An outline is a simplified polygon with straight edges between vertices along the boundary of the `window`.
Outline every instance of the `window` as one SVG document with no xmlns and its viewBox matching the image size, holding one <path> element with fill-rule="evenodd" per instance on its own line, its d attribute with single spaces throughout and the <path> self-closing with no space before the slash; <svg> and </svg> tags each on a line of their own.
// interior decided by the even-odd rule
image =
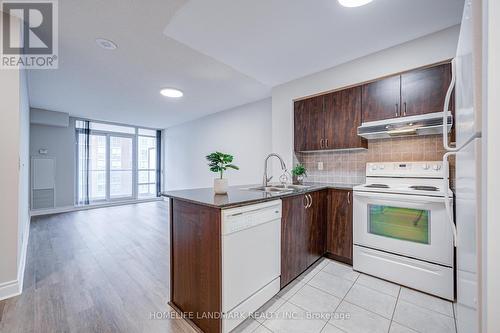
<svg viewBox="0 0 500 333">
<path fill-rule="evenodd" d="M 158 167 L 157 130 L 146 129 L 127 126 L 78 120 L 76 124 L 77 146 L 77 202 L 84 205 L 101 201 L 113 201 L 140 198 L 154 197 L 158 195 L 159 179 L 157 179 Z"/>
<path fill-rule="evenodd" d="M 155 196 L 156 194 L 156 167 L 157 163 L 156 158 L 156 138 L 152 137 L 139 136 L 138 139 L 138 193 L 140 197 Z"/>
</svg>

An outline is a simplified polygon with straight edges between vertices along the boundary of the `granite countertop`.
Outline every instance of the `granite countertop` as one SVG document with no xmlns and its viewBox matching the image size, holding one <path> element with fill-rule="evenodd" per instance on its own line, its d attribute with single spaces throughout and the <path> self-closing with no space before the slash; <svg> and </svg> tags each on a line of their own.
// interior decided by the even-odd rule
<svg viewBox="0 0 500 333">
<path fill-rule="evenodd" d="M 249 185 L 233 186 L 229 187 L 227 195 L 215 195 L 212 188 L 205 188 L 182 190 L 169 191 L 161 192 L 162 196 L 186 201 L 207 206 L 218 208 L 222 208 L 235 207 L 287 197 L 329 188 L 350 190 L 358 184 L 352 184 L 344 183 L 340 184 L 324 183 L 304 183 L 310 187 L 287 192 L 275 193 L 271 193 L 254 190 L 248 190 L 248 188 L 259 186 L 260 185 Z"/>
</svg>

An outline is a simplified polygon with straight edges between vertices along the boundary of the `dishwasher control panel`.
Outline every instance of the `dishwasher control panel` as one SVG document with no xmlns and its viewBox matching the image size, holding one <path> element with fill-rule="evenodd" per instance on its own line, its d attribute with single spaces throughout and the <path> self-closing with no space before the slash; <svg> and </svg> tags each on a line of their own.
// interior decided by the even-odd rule
<svg viewBox="0 0 500 333">
<path fill-rule="evenodd" d="M 282 211 L 281 200 L 273 200 L 273 201 L 233 208 L 222 210 L 222 234 L 224 235 L 236 232 L 258 225 L 278 219 L 281 219 Z"/>
</svg>

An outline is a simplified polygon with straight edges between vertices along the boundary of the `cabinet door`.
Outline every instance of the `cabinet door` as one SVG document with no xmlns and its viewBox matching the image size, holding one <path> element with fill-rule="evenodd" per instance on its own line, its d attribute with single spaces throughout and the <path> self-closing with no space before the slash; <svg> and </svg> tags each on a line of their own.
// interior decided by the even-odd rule
<svg viewBox="0 0 500 333">
<path fill-rule="evenodd" d="M 368 83 L 362 86 L 362 121 L 366 122 L 394 118 L 400 116 L 400 76 L 398 75 Z"/>
<path fill-rule="evenodd" d="M 361 87 L 359 86 L 327 94 L 324 98 L 325 112 L 325 145 L 327 149 L 367 148 L 367 141 L 357 135 L 357 129 L 361 124 L 362 120 L 361 97 Z"/>
<path fill-rule="evenodd" d="M 332 189 L 329 191 L 328 210 L 327 233 L 327 252 L 335 259 L 352 265 L 352 248 L 353 244 L 352 217 L 352 191 Z"/>
<path fill-rule="evenodd" d="M 327 207 L 326 203 L 327 201 L 328 191 L 318 191 L 309 193 L 310 205 L 306 210 L 306 221 L 307 229 L 306 233 L 307 253 L 307 267 L 314 263 L 318 259 L 324 255 L 326 242 L 326 227 Z"/>
<path fill-rule="evenodd" d="M 294 105 L 294 143 L 295 151 L 306 151 L 323 149 L 324 127 L 323 96 L 318 96 L 295 102 Z"/>
<path fill-rule="evenodd" d="M 307 266 L 307 247 L 306 240 L 307 226 L 305 222 L 305 196 L 303 195 L 282 198 L 282 219 L 281 250 L 281 287 L 283 287 L 297 277 Z"/>
<path fill-rule="evenodd" d="M 451 81 L 451 64 L 444 64 L 433 67 L 410 71 L 401 75 L 401 88 L 402 116 L 411 116 L 442 111 L 447 90 Z"/>
</svg>

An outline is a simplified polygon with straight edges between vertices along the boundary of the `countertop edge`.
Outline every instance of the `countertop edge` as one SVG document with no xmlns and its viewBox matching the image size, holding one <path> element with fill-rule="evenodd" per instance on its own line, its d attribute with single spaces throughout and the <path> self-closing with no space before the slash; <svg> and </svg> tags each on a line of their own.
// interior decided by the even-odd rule
<svg viewBox="0 0 500 333">
<path fill-rule="evenodd" d="M 258 198 L 245 200 L 238 202 L 223 204 L 213 204 L 193 199 L 188 198 L 184 196 L 179 195 L 175 195 L 175 193 L 169 193 L 169 191 L 163 192 L 161 194 L 162 197 L 166 197 L 170 199 L 174 199 L 183 201 L 208 207 L 219 209 L 223 209 L 239 207 L 247 205 L 270 201 L 303 194 L 327 189 L 348 190 L 352 190 L 354 186 L 359 185 L 357 184 L 312 184 L 310 188 L 279 194 L 265 198 Z M 242 190 L 246 186 L 241 186 Z M 199 189 L 201 190 L 207 190 L 206 189 Z"/>
</svg>

